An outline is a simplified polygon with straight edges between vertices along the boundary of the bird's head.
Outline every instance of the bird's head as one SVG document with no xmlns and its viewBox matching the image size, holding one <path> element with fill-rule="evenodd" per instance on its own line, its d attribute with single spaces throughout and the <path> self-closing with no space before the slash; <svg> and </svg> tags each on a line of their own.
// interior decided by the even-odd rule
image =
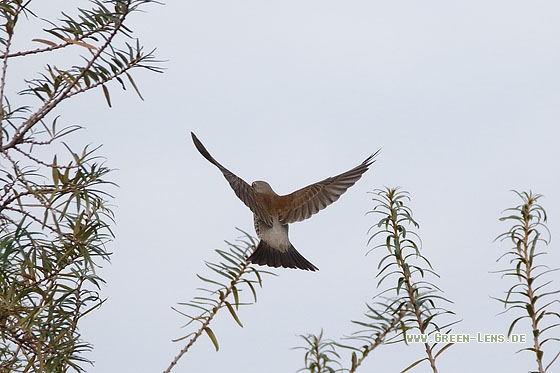
<svg viewBox="0 0 560 373">
<path fill-rule="evenodd" d="M 251 186 L 257 193 L 264 193 L 266 194 L 273 193 L 275 194 L 271 187 L 267 182 L 263 181 L 254 181 Z"/>
</svg>

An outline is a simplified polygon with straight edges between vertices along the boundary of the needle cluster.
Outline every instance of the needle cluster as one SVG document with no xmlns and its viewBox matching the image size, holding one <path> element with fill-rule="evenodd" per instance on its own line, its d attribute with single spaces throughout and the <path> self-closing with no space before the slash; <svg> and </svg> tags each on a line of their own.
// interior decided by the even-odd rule
<svg viewBox="0 0 560 373">
<path fill-rule="evenodd" d="M 80 320 L 103 303 L 98 291 L 103 280 L 94 270 L 111 257 L 105 246 L 113 237 L 111 229 L 114 216 L 108 204 L 114 184 L 107 178 L 110 170 L 98 154 L 98 148 L 87 146 L 77 149 L 70 142 L 71 135 L 81 127 L 74 125 L 63 125 L 64 118 L 55 113 L 60 104 L 73 96 L 100 87 L 110 105 L 109 84 L 112 80 L 125 88 L 124 78 L 139 93 L 130 71 L 136 67 L 157 71 L 151 51 L 147 53 L 126 25 L 131 14 L 149 1 L 136 0 L 90 1 L 90 7 L 75 10 L 73 15 L 63 12 L 59 20 L 53 21 L 40 18 L 41 2 L 16 0 L 0 2 L 0 311 L 0 372 L 31 371 L 43 372 L 84 371 L 83 364 L 90 363 L 85 354 L 93 347 L 81 337 L 78 327 Z M 39 24 L 45 27 L 31 41 L 23 38 L 25 33 L 18 31 Z M 28 77 L 22 68 L 40 60 L 44 67 L 41 73 L 31 72 Z M 24 48 L 31 42 L 39 47 Z"/>
</svg>

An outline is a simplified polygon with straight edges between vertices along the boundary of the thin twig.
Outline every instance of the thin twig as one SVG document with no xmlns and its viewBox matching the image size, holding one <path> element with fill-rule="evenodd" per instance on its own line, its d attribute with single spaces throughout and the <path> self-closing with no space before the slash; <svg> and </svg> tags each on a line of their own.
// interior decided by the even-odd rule
<svg viewBox="0 0 560 373">
<path fill-rule="evenodd" d="M 231 293 L 233 289 L 247 269 L 250 263 L 249 263 L 247 259 L 239 270 L 235 278 L 232 279 L 230 285 L 226 290 L 220 300 L 205 319 L 201 326 L 185 346 L 173 360 L 168 367 L 163 373 L 170 373 L 172 369 L 178 362 L 183 355 L 188 352 L 189 349 L 206 329 L 212 320 L 219 310 L 223 308 L 227 299 Z"/>
<path fill-rule="evenodd" d="M 376 337 L 375 341 L 368 346 L 367 347 L 360 358 L 357 359 L 355 364 L 349 372 L 350 373 L 355 373 L 355 372 L 369 354 L 369 353 L 382 344 L 388 334 L 393 331 L 400 322 L 406 313 L 400 312 L 397 317 L 394 318 L 389 326 L 381 333 Z"/>
<path fill-rule="evenodd" d="M 47 102 L 27 119 L 17 130 L 10 141 L 4 147 L 0 147 L 0 151 L 14 147 L 16 144 L 20 143 L 25 135 L 36 123 L 42 119 L 63 100 L 74 95 L 72 91 L 79 81 L 101 56 L 104 51 L 110 46 L 110 44 L 121 28 L 126 17 L 132 0 L 128 0 L 125 10 L 117 22 L 115 22 L 116 27 L 112 31 L 106 39 L 105 43 L 94 53 L 91 59 L 86 65 L 81 72 L 73 81 L 69 83 L 65 89 Z"/>
</svg>

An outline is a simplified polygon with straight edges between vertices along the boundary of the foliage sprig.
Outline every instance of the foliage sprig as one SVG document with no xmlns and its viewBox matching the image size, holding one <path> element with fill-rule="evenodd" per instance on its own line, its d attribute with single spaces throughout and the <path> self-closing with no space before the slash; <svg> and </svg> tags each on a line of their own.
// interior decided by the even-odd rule
<svg viewBox="0 0 560 373">
<path fill-rule="evenodd" d="M 504 211 L 508 214 L 499 220 L 509 222 L 513 224 L 509 230 L 499 235 L 496 239 L 510 241 L 514 246 L 497 260 L 508 259 L 511 267 L 498 271 L 504 277 L 513 278 L 515 282 L 502 298 L 494 298 L 503 303 L 506 312 L 520 312 L 521 316 L 516 317 L 509 326 L 508 338 L 519 323 L 524 320 L 529 320 L 532 338 L 532 346 L 519 350 L 534 352 L 537 365 L 537 372 L 542 373 L 547 372 L 560 356 L 560 350 L 545 366 L 543 346 L 547 343 L 560 340 L 559 338 L 550 336 L 550 332 L 560 325 L 560 314 L 554 310 L 554 305 L 559 303 L 558 298 L 559 290 L 551 288 L 552 280 L 544 279 L 559 268 L 552 269 L 542 262 L 545 252 L 539 250 L 540 245 L 548 245 L 550 241 L 550 232 L 546 224 L 547 218 L 546 211 L 538 202 L 542 195 L 525 192 L 513 191 L 522 199 L 522 204 Z"/>
<path fill-rule="evenodd" d="M 100 86 L 109 103 L 108 82 L 115 81 L 124 88 L 124 78 L 140 94 L 130 72 L 137 67 L 159 72 L 152 52 L 147 52 L 127 26 L 129 16 L 151 1 L 137 0 L 90 1 L 91 7 L 78 9 L 75 17 L 64 11 L 59 21 L 41 19 L 33 8 L 35 3 L 30 0 L 13 0 L 0 3 L 0 290 L 0 371 L 32 371 L 43 372 L 84 371 L 83 364 L 90 363 L 85 354 L 93 347 L 81 337 L 78 327 L 80 319 L 103 303 L 98 290 L 104 280 L 96 274 L 96 268 L 110 256 L 105 244 L 113 238 L 111 227 L 114 217 L 109 202 L 114 184 L 106 178 L 111 171 L 97 153 L 98 148 L 86 146 L 78 150 L 69 141 L 70 135 L 81 127 L 76 125 L 61 125 L 60 115 L 51 116 L 62 101 Z M 35 78 L 20 72 L 19 79 L 8 79 L 11 67 L 32 55 L 43 62 L 46 69 Z M 44 32 L 31 40 L 44 46 L 36 49 L 16 49 L 27 41 L 19 39 L 23 28 L 40 22 L 45 25 Z M 16 89 L 7 84 L 24 84 Z M 64 60 L 57 55 L 64 51 Z M 18 97 L 14 101 L 8 92 Z"/>
<path fill-rule="evenodd" d="M 457 320 L 440 326 L 436 321 L 443 315 L 454 313 L 440 306 L 440 302 L 451 303 L 442 294 L 441 290 L 430 279 L 439 277 L 426 257 L 420 253 L 421 242 L 417 233 L 413 230 L 419 227 L 418 223 L 414 220 L 411 208 L 405 203 L 410 200 L 409 193 L 398 188 L 375 189 L 373 200 L 377 205 L 368 213 L 380 215 L 380 220 L 370 228 L 370 232 L 375 230 L 368 240 L 368 244 L 381 237 L 380 242 L 369 251 L 386 248 L 388 253 L 379 261 L 377 278 L 379 278 L 378 287 L 389 279 L 396 280 L 396 284 L 383 291 L 382 294 L 394 293 L 392 308 L 403 314 L 400 327 L 403 337 L 402 341 L 406 343 L 406 333 L 411 330 L 415 330 L 421 334 L 428 335 L 450 328 Z M 402 371 L 407 371 L 423 361 L 428 361 L 433 372 L 437 373 L 436 358 L 453 344 L 448 343 L 441 346 L 437 343 L 426 342 L 424 345 L 427 356 L 414 362 Z"/>
<path fill-rule="evenodd" d="M 323 330 L 318 335 L 310 334 L 299 336 L 306 342 L 306 346 L 296 347 L 293 349 L 302 349 L 306 351 L 304 355 L 304 361 L 305 367 L 297 371 L 307 371 L 311 373 L 335 373 L 341 369 L 341 365 L 339 361 L 342 357 L 337 353 L 336 348 L 338 345 L 335 341 L 323 338 Z M 336 370 L 331 364 L 337 365 Z"/>
<path fill-rule="evenodd" d="M 375 241 L 379 242 L 367 253 L 384 248 L 386 253 L 379 262 L 377 269 L 377 289 L 390 280 L 394 284 L 379 293 L 372 304 L 368 304 L 365 319 L 352 322 L 362 328 L 344 339 L 345 343 L 328 341 L 320 344 L 322 336 L 308 335 L 302 337 L 307 341 L 306 369 L 311 372 L 316 372 L 311 368 L 321 366 L 318 359 L 312 360 L 313 366 L 309 363 L 307 356 L 313 356 L 313 349 L 317 350 L 321 347 L 328 350 L 336 346 L 352 350 L 350 368 L 341 370 L 355 373 L 372 351 L 384 344 L 407 343 L 407 333 L 412 330 L 427 336 L 436 332 L 449 333 L 450 327 L 458 321 L 452 321 L 442 325 L 439 321 L 443 315 L 453 315 L 453 312 L 438 305 L 442 303 L 450 303 L 430 278 L 439 278 L 428 260 L 420 251 L 420 238 L 414 230 L 419 227 L 412 215 L 412 209 L 405 203 L 410 200 L 408 193 L 397 188 L 375 189 L 373 200 L 376 205 L 368 214 L 380 215 L 380 220 L 367 231 L 372 234 L 368 240 L 368 245 Z M 437 372 L 436 359 L 453 344 L 444 344 L 425 342 L 426 357 L 417 359 L 401 372 L 407 371 L 427 360 L 433 372 Z M 331 360 L 339 355 L 330 353 Z"/>
<path fill-rule="evenodd" d="M 226 241 L 228 250 L 215 249 L 217 253 L 223 261 L 215 262 L 206 262 L 207 268 L 211 270 L 215 277 L 197 275 L 197 277 L 209 287 L 203 287 L 196 289 L 203 294 L 195 297 L 190 301 L 178 304 L 189 309 L 193 309 L 199 313 L 192 314 L 188 311 L 182 311 L 174 307 L 173 309 L 189 320 L 183 327 L 188 327 L 196 323 L 199 327 L 182 337 L 173 341 L 177 342 L 188 339 L 187 343 L 164 372 L 170 372 L 180 359 L 194 344 L 203 333 L 209 337 L 216 350 L 219 351 L 219 344 L 215 334 L 211 328 L 210 324 L 219 311 L 225 308 L 239 326 L 244 327 L 237 314 L 239 307 L 256 303 L 257 299 L 256 286 L 262 287 L 262 275 L 274 273 L 251 266 L 247 259 L 255 249 L 257 243 L 254 238 L 244 231 L 239 230 L 245 235 L 234 243 Z M 251 297 L 242 301 L 241 297 L 243 290 L 251 292 Z"/>
</svg>

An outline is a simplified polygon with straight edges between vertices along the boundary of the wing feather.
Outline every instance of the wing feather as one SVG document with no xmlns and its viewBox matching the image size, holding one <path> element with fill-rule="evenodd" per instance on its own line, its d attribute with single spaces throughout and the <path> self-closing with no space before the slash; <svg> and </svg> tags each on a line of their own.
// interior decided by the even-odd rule
<svg viewBox="0 0 560 373">
<path fill-rule="evenodd" d="M 346 172 L 310 185 L 285 196 L 280 197 L 285 199 L 287 207 L 280 215 L 279 219 L 283 224 L 287 224 L 307 219 L 316 213 L 339 199 L 342 194 L 358 181 L 374 161 L 379 151 L 366 158 L 361 164 Z"/>
<path fill-rule="evenodd" d="M 272 224 L 272 217 L 257 203 L 254 190 L 250 185 L 223 166 L 213 158 L 193 132 L 191 132 L 192 139 L 196 148 L 201 154 L 205 158 L 211 163 L 215 165 L 222 173 L 239 199 L 256 215 L 267 224 L 271 226 Z"/>
</svg>

